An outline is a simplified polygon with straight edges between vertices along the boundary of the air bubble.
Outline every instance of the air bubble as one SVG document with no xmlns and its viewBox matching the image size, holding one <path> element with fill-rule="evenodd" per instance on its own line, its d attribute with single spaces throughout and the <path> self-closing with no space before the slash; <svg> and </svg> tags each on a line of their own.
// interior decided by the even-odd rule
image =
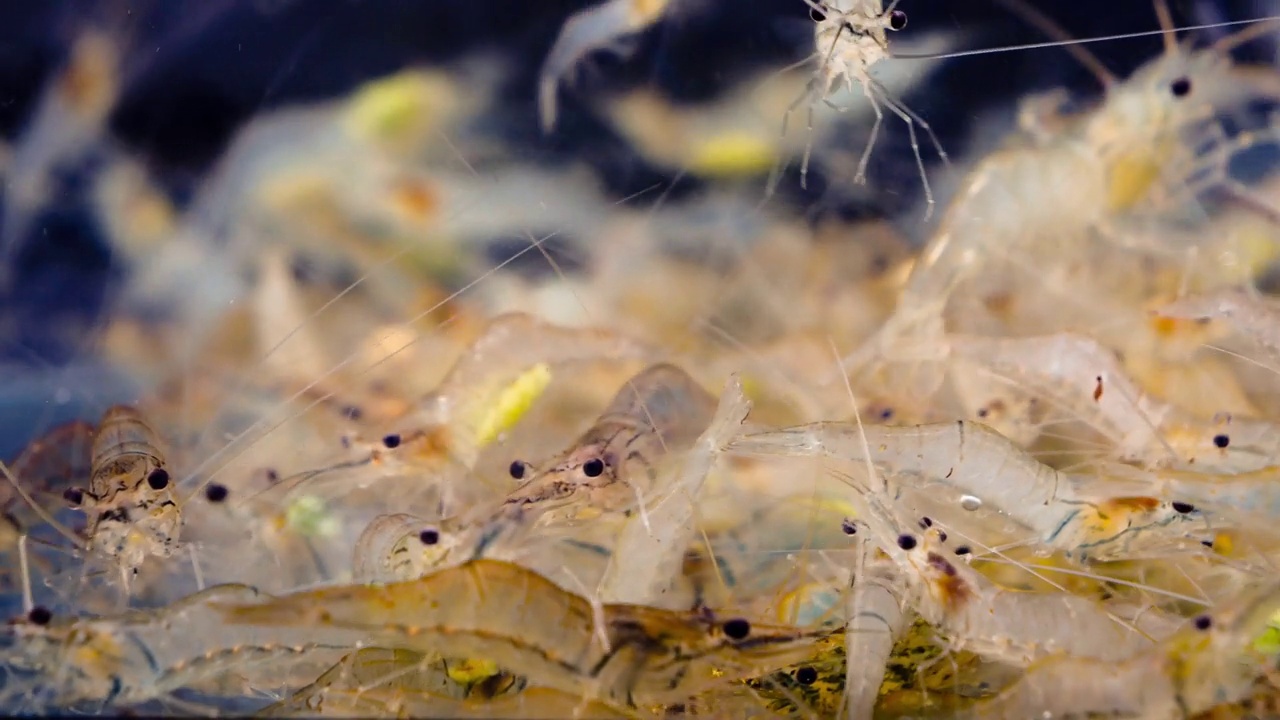
<svg viewBox="0 0 1280 720">
<path fill-rule="evenodd" d="M 975 511 L 981 508 L 984 502 L 979 497 L 971 495 L 963 495 L 960 500 L 961 508 L 967 511 Z"/>
</svg>

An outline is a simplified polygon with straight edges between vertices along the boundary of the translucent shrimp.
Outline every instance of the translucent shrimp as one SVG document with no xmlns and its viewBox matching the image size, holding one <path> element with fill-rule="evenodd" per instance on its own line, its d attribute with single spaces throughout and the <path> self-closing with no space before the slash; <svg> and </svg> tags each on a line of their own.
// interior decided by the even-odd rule
<svg viewBox="0 0 1280 720">
<path fill-rule="evenodd" d="M 1234 66 L 1227 52 L 1239 40 L 1225 39 L 1213 47 L 1193 51 L 1177 45 L 1167 24 L 1166 52 L 1120 83 L 1105 78 L 1106 97 L 1095 109 L 1075 117 L 1068 129 L 1041 143 L 1002 150 L 987 157 L 968 175 L 916 264 L 899 300 L 899 309 L 873 340 L 844 361 L 847 368 L 869 369 L 878 357 L 919 360 L 909 354 L 930 347 L 936 361 L 946 356 L 942 333 L 967 330 L 966 324 L 991 317 L 979 306 L 949 315 L 950 300 L 965 283 L 974 285 L 973 299 L 989 298 L 1003 283 L 1026 280 L 1027 288 L 1014 291 L 1013 302 L 1038 306 L 1052 301 L 1052 315 L 1061 321 L 1069 310 L 1091 308 L 1101 322 L 1108 319 L 1101 289 L 1133 292 L 1132 275 L 1125 271 L 1101 274 L 1089 263 L 1090 275 L 1042 272 L 1048 257 L 1079 255 L 1099 238 L 1111 249 L 1130 248 L 1161 263 L 1184 262 L 1205 237 L 1178 231 L 1175 222 L 1204 218 L 1204 205 L 1196 200 L 1200 192 L 1225 185 L 1221 169 L 1238 148 L 1230 142 L 1204 149 L 1205 128 L 1217 112 L 1240 107 L 1249 100 L 1280 97 L 1272 72 Z M 1082 285 L 1097 288 L 1096 298 L 1082 291 Z M 1110 252 L 1113 264 L 1122 256 Z"/>
<path fill-rule="evenodd" d="M 447 519 L 433 522 L 409 514 L 391 514 L 378 517 L 368 525 L 356 543 L 354 558 L 354 572 L 356 581 L 377 582 L 413 579 L 450 564 L 457 565 L 478 555 L 482 548 L 483 530 L 478 524 L 469 524 L 464 520 Z"/>
<path fill-rule="evenodd" d="M 1187 627 L 1157 646 L 1122 662 L 1103 662 L 1064 654 L 1038 662 L 1017 682 L 993 698 L 980 702 L 959 717 L 990 718 L 1024 718 L 1046 714 L 1054 716 L 1119 715 L 1158 718 L 1190 717 L 1251 696 L 1256 681 L 1273 671 L 1278 660 L 1275 644 L 1263 643 L 1263 636 L 1273 627 L 1280 604 L 1280 585 L 1273 582 L 1251 590 L 1242 597 L 1195 618 Z"/>
<path fill-rule="evenodd" d="M 376 648 L 365 648 L 352 653 L 287 699 L 263 709 L 257 714 L 270 717 L 333 715 L 365 708 L 369 715 L 395 714 L 389 710 L 398 703 L 407 703 L 420 694 L 440 701 L 466 698 L 487 699 L 524 689 L 524 682 L 502 672 L 490 677 L 492 681 L 479 686 L 456 682 L 453 678 L 447 663 L 413 651 Z"/>
<path fill-rule="evenodd" d="M 846 662 L 845 689 L 845 717 L 849 720 L 871 718 L 884 678 L 884 670 L 895 645 L 907 628 L 906 601 L 906 588 L 893 562 L 881 556 L 874 543 L 864 539 L 859 547 L 859 562 L 846 603 L 845 658 L 863 658 L 860 662 Z"/>
<path fill-rule="evenodd" d="M 1053 409 L 1042 406 L 1047 400 L 1099 432 L 1105 438 L 1115 438 L 1115 459 L 1158 467 L 1167 466 L 1247 471 L 1274 463 L 1280 452 L 1280 428 L 1269 422 L 1235 419 L 1229 422 L 1200 422 L 1175 407 L 1146 393 L 1133 381 L 1114 353 L 1092 338 L 1072 333 L 1060 333 L 1052 335 L 1022 338 L 992 339 L 953 336 L 948 342 L 954 357 L 981 367 L 983 372 L 1004 378 L 1024 392 L 1045 398 L 1036 410 L 1047 414 Z M 1221 444 L 1218 436 L 1234 437 L 1234 444 Z"/>
<path fill-rule="evenodd" d="M 618 47 L 620 38 L 636 33 L 657 22 L 665 11 L 670 0 L 608 0 L 604 3 L 584 9 L 567 19 L 543 63 L 539 76 L 538 99 L 540 121 L 544 132 L 551 133 L 557 118 L 557 99 L 560 83 L 584 57 L 595 51 Z"/>
<path fill-rule="evenodd" d="M 382 586 L 338 587 L 300 593 L 259 604 L 229 604 L 222 607 L 227 622 L 275 627 L 305 627 L 316 638 L 333 631 L 362 631 L 376 645 L 455 655 L 488 658 L 499 666 L 516 669 L 532 684 L 633 708 L 638 703 L 681 701 L 712 682 L 713 676 L 725 679 L 742 678 L 794 663 L 811 651 L 815 635 L 791 628 L 757 625 L 740 618 L 722 620 L 704 613 L 681 613 L 628 605 L 595 605 L 524 568 L 500 561 L 478 560 L 413 581 Z"/>
<path fill-rule="evenodd" d="M 11 626 L 17 641 L 12 664 L 44 672 L 50 703 L 61 706 L 87 701 L 126 704 L 159 697 L 181 687 L 205 685 L 219 676 L 246 671 L 249 665 L 260 664 L 263 678 L 281 674 L 287 662 L 306 661 L 308 655 L 326 657 L 323 643 L 313 642 L 303 630 L 229 627 L 220 621 L 215 603 L 252 602 L 263 596 L 248 586 L 228 585 L 215 587 L 158 610 L 132 611 L 118 617 L 59 619 L 39 624 L 29 619 Z M 336 658 L 330 651 L 326 665 Z"/>
<path fill-rule="evenodd" d="M 1237 289 L 1229 289 L 1209 294 L 1185 297 L 1163 306 L 1154 312 L 1165 317 L 1201 320 L 1222 320 L 1267 351 L 1273 362 L 1280 362 L 1280 312 L 1280 303 L 1275 298 Z"/>
<path fill-rule="evenodd" d="M 763 455 L 824 456 L 872 466 L 898 487 L 949 488 L 962 509 L 992 505 L 1008 518 L 1033 531 L 1037 542 L 1083 558 L 1103 559 L 1138 554 L 1148 542 L 1166 550 L 1165 537 L 1178 538 L 1177 524 L 1195 520 L 1147 495 L 1133 499 L 1132 487 L 1117 484 L 1113 493 L 1107 480 L 1066 474 L 1039 463 L 1007 439 L 980 423 L 960 421 L 913 427 L 858 426 L 841 423 L 820 423 L 783 430 L 749 433 L 732 445 L 731 450 Z"/>
<path fill-rule="evenodd" d="M 1126 608 L 1063 592 L 1035 593 L 1016 592 L 1000 588 L 963 564 L 949 558 L 955 556 L 944 547 L 941 533 L 931 529 L 920 536 L 901 536 L 897 544 L 904 549 L 911 571 L 908 582 L 918 588 L 913 603 L 924 619 L 943 630 L 959 648 L 1012 664 L 1026 665 L 1057 652 L 1102 660 L 1118 660 L 1129 657 L 1172 634 L 1184 621 L 1155 609 Z M 916 541 L 914 545 L 904 539 L 910 537 Z"/>
<path fill-rule="evenodd" d="M 663 497 L 646 507 L 644 515 L 633 514 L 622 530 L 601 589 L 601 600 L 606 603 L 626 602 L 659 606 L 670 585 L 678 578 L 687 548 L 694 537 L 694 514 L 702 488 L 718 457 L 738 432 L 750 409 L 739 379 L 733 375 L 728 381 L 714 416 L 672 475 L 666 487 L 655 488 Z M 662 408 L 658 408 L 659 418 L 664 414 Z"/>
<path fill-rule="evenodd" d="M 868 142 L 859 160 L 854 182 L 865 183 L 867 166 L 883 121 L 883 106 L 907 123 L 912 148 L 926 195 L 928 217 L 932 212 L 934 201 L 916 136 L 916 124 L 925 130 L 943 161 L 948 159 L 928 123 L 888 93 L 887 89 L 870 74 L 870 68 L 890 56 L 886 31 L 899 31 L 906 27 L 907 15 L 896 8 L 898 0 L 892 1 L 886 10 L 880 0 L 806 0 L 813 20 L 817 51 L 810 57 L 819 60 L 818 72 L 809 83 L 805 93 L 788 108 L 782 125 L 785 137 L 788 117 L 802 103 L 809 101 L 809 127 L 813 126 L 813 105 L 820 100 L 828 103 L 835 87 L 842 79 L 851 93 L 858 84 L 876 116 Z M 801 184 L 805 185 L 812 146 L 811 138 L 806 147 L 801 166 Z"/>
</svg>

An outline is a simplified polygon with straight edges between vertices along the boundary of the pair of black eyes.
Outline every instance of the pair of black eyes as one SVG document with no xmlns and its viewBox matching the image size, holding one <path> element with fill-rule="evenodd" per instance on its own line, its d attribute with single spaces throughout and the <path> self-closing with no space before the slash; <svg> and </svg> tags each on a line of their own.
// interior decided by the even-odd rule
<svg viewBox="0 0 1280 720">
<path fill-rule="evenodd" d="M 896 10 L 889 13 L 889 28 L 895 31 L 899 31 L 903 29 L 907 26 L 907 16 L 905 12 Z M 826 13 L 817 8 L 810 8 L 810 18 L 815 22 L 822 22 L 826 20 Z"/>
<path fill-rule="evenodd" d="M 597 477 L 603 474 L 605 467 L 603 460 L 597 458 L 586 461 L 582 466 L 583 473 L 588 477 Z M 509 468 L 509 472 L 512 477 L 517 480 L 523 479 L 526 473 L 528 466 L 522 461 L 517 460 L 512 462 Z"/>
</svg>

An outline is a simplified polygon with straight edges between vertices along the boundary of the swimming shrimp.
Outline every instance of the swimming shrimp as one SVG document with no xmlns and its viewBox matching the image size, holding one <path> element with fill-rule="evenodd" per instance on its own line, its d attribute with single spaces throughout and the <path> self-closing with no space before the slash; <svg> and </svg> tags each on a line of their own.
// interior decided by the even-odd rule
<svg viewBox="0 0 1280 720">
<path fill-rule="evenodd" d="M 412 581 L 380 586 L 346 586 L 299 593 L 258 604 L 226 604 L 221 606 L 226 622 L 275 627 L 304 627 L 317 638 L 334 631 L 364 632 L 363 642 L 461 657 L 484 657 L 505 668 L 517 669 L 532 684 L 633 708 L 638 703 L 679 702 L 713 681 L 747 677 L 796 662 L 812 650 L 815 634 L 794 629 L 755 624 L 743 618 L 720 619 L 705 613 L 682 613 L 629 605 L 599 605 L 562 589 L 529 570 L 505 562 L 478 560 Z"/>
<path fill-rule="evenodd" d="M 917 124 L 926 131 L 940 157 L 946 163 L 948 157 L 927 122 L 889 94 L 886 88 L 870 74 L 870 68 L 890 56 L 886 31 L 901 31 L 907 26 L 907 14 L 895 8 L 900 0 L 894 0 L 884 9 L 881 0 L 805 0 L 814 23 L 816 52 L 810 57 L 819 61 L 818 71 L 808 84 L 805 93 L 787 109 L 783 123 L 783 136 L 790 114 L 803 103 L 809 101 L 809 127 L 813 126 L 813 105 L 820 100 L 828 103 L 836 84 L 843 80 L 851 93 L 856 82 L 876 115 L 869 138 L 860 158 L 854 178 L 857 183 L 865 182 L 867 166 L 883 121 L 883 107 L 887 108 L 907 124 L 911 145 L 922 181 L 930 216 L 935 203 L 920 152 L 916 131 Z M 801 183 L 804 187 L 813 143 L 811 138 L 806 146 L 801 167 Z"/>
<path fill-rule="evenodd" d="M 539 76 L 537 93 L 540 121 L 544 132 L 551 133 L 557 118 L 557 99 L 560 83 L 584 57 L 595 51 L 619 46 L 621 38 L 641 31 L 659 20 L 671 0 L 608 0 L 604 3 L 584 9 L 567 19 L 543 63 Z"/>
</svg>

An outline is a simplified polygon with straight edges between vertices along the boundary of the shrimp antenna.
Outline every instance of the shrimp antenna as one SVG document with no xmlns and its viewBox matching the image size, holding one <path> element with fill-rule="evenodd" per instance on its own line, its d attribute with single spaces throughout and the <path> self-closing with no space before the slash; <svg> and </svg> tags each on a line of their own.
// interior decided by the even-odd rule
<svg viewBox="0 0 1280 720">
<path fill-rule="evenodd" d="M 1174 25 L 1170 9 L 1166 0 L 1154 0 L 1155 11 L 1161 28 L 1161 32 L 1164 43 L 1166 55 L 1170 55 L 1175 54 L 1177 50 L 1177 44 L 1176 29 Z"/>
<path fill-rule="evenodd" d="M 1098 79 L 1104 89 L 1111 87 L 1118 80 L 1101 61 L 1101 60 L 1073 37 L 1059 24 L 1050 17 L 1029 4 L 1026 0 L 993 0 L 1047 36 L 1055 40 L 1068 43 L 1062 47 L 1069 53 Z"/>
<path fill-rule="evenodd" d="M 1246 43 L 1275 30 L 1280 24 L 1280 18 L 1268 18 L 1259 21 L 1253 26 L 1222 38 L 1210 46 L 1213 51 L 1220 54 L 1225 54 Z"/>
<path fill-rule="evenodd" d="M 1013 51 L 1059 47 L 1154 36 L 1166 34 L 1167 30 L 1143 31 L 1076 39 L 1068 41 L 1051 41 L 1011 45 L 999 47 L 968 50 L 937 54 L 896 54 L 889 56 L 895 59 L 923 60 L 946 59 Z M 1280 16 L 1267 16 L 1269 17 L 1186 26 L 1178 29 L 1186 31 L 1202 30 L 1280 20 Z"/>
</svg>

